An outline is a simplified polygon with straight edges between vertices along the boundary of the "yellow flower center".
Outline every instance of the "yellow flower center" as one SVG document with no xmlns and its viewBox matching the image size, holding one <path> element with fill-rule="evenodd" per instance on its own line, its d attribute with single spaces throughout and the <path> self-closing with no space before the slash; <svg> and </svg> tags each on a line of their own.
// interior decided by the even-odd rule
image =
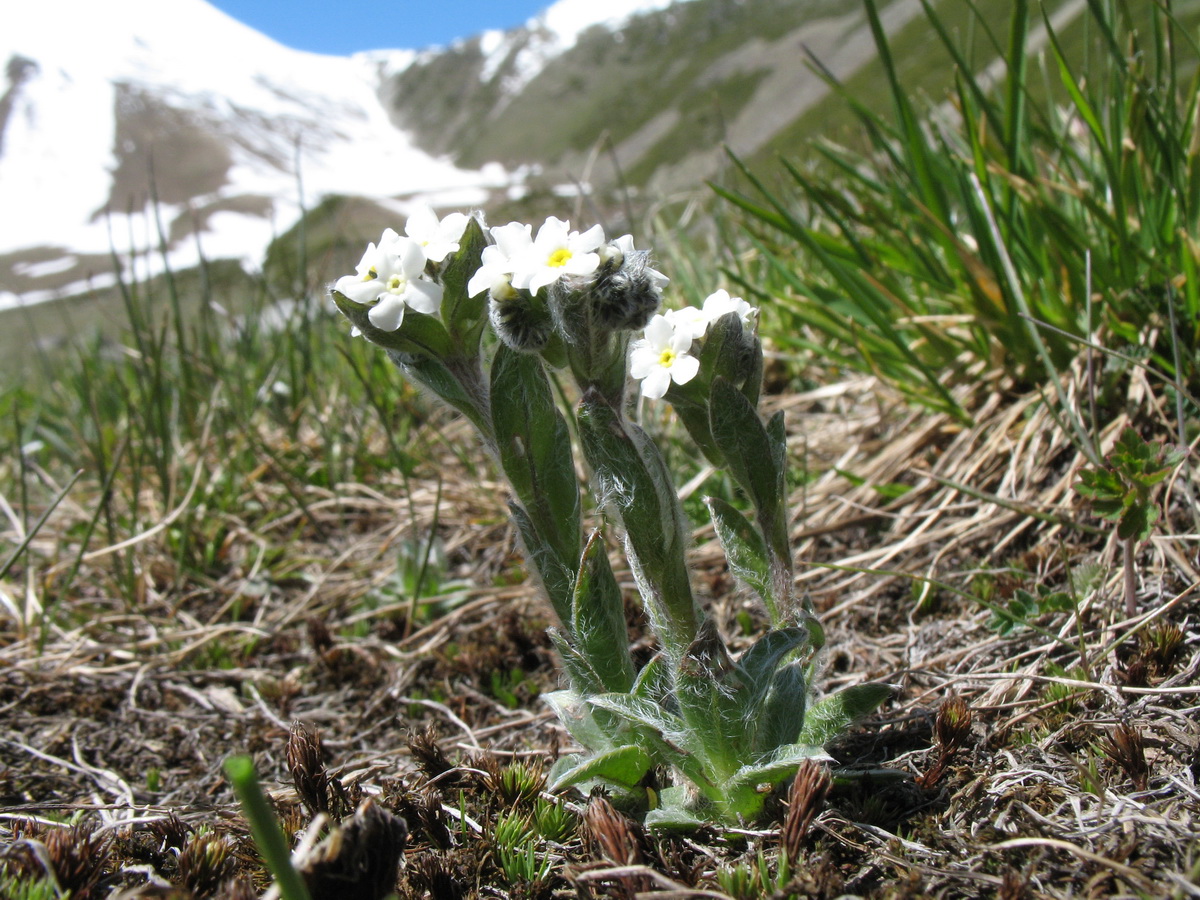
<svg viewBox="0 0 1200 900">
<path fill-rule="evenodd" d="M 372 266 L 363 277 L 363 281 L 368 281 L 375 280 L 378 276 L 377 270 Z"/>
<path fill-rule="evenodd" d="M 571 250 L 562 248 L 555 251 L 549 258 L 547 265 L 551 267 L 563 267 L 572 256 Z"/>
<path fill-rule="evenodd" d="M 401 275 L 393 275 L 388 282 L 388 290 L 393 293 L 401 293 L 405 290 L 407 282 Z"/>
<path fill-rule="evenodd" d="M 659 365 L 663 368 L 670 368 L 677 356 L 675 352 L 669 348 L 663 350 L 659 359 Z"/>
</svg>

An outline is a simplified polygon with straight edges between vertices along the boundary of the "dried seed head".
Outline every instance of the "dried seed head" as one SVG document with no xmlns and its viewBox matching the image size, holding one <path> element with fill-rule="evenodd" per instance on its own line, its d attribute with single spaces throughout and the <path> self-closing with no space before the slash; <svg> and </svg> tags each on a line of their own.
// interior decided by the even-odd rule
<svg viewBox="0 0 1200 900">
<path fill-rule="evenodd" d="M 410 866 L 408 877 L 413 886 L 424 891 L 426 895 L 443 900 L 464 900 L 468 891 L 456 877 L 455 866 L 449 855 L 435 854 L 427 854 L 417 858 Z"/>
<path fill-rule="evenodd" d="M 1145 653 L 1156 673 L 1161 676 L 1167 674 L 1173 663 L 1184 640 L 1183 630 L 1177 625 L 1168 623 L 1159 625 L 1148 632 L 1143 639 L 1145 649 Z"/>
<path fill-rule="evenodd" d="M 322 747 L 319 732 L 315 729 L 310 732 L 301 722 L 294 722 L 286 746 L 286 758 L 296 790 L 310 815 L 330 812 L 329 793 L 329 779 L 322 757 Z"/>
<path fill-rule="evenodd" d="M 209 833 L 193 835 L 181 852 L 178 861 L 178 874 L 180 885 L 198 897 L 211 896 L 228 880 L 233 876 L 235 864 L 230 844 L 222 837 Z"/>
<path fill-rule="evenodd" d="M 323 761 L 324 754 L 319 732 L 316 728 L 310 731 L 300 722 L 294 722 L 286 748 L 286 758 L 297 792 L 310 815 L 325 813 L 337 821 L 349 814 L 353 808 L 354 799 L 337 776 L 329 773 Z"/>
<path fill-rule="evenodd" d="M 806 760 L 799 767 L 790 789 L 788 810 L 781 832 L 781 844 L 783 852 L 790 863 L 794 864 L 798 861 L 804 840 L 814 818 L 823 805 L 832 786 L 832 777 L 826 767 L 812 760 Z"/>
<path fill-rule="evenodd" d="M 315 617 L 309 617 L 306 621 L 306 628 L 311 645 L 318 655 L 324 654 L 328 650 L 332 648 L 334 643 L 332 634 L 327 624 L 323 621 Z"/>
<path fill-rule="evenodd" d="M 622 866 L 642 864 L 643 860 L 640 826 L 617 811 L 608 800 L 598 793 L 591 797 L 585 810 L 583 825 L 585 834 L 598 853 L 614 865 Z"/>
<path fill-rule="evenodd" d="M 175 812 L 171 810 L 166 818 L 149 823 L 148 831 L 158 839 L 160 848 L 164 850 L 169 849 L 180 851 L 186 846 L 193 833 L 193 829 L 188 824 L 181 820 Z"/>
<path fill-rule="evenodd" d="M 1106 755 L 1120 766 L 1137 791 L 1145 791 L 1148 787 L 1149 771 L 1145 753 L 1143 737 L 1137 729 L 1127 724 L 1123 723 L 1116 726 L 1103 748 Z"/>
<path fill-rule="evenodd" d="M 961 697 L 953 696 L 944 701 L 939 708 L 935 721 L 935 730 L 939 744 L 946 751 L 952 753 L 961 747 L 969 737 L 973 718 L 970 709 Z"/>
<path fill-rule="evenodd" d="M 973 718 L 969 708 L 961 697 L 953 696 L 942 702 L 936 715 L 934 729 L 937 740 L 937 755 L 933 764 L 917 781 L 918 785 L 926 789 L 932 788 L 941 780 L 954 756 L 968 740 Z"/>
<path fill-rule="evenodd" d="M 449 849 L 454 843 L 449 821 L 442 803 L 441 794 L 433 787 L 420 792 L 416 809 L 421 829 L 431 844 L 442 849 Z"/>
<path fill-rule="evenodd" d="M 104 876 L 111 854 L 110 843 L 105 836 L 95 834 L 91 825 L 80 823 L 68 828 L 53 828 L 41 838 L 59 886 L 62 892 L 80 900 L 89 900 L 99 896 L 98 887 Z"/>
<path fill-rule="evenodd" d="M 456 767 L 445 755 L 438 743 L 437 729 L 433 724 L 429 724 L 420 732 L 409 733 L 406 743 L 419 769 L 431 780 L 437 779 L 440 784 L 447 787 L 457 784 L 459 780 L 456 775 L 442 777 Z"/>
<path fill-rule="evenodd" d="M 399 867 L 407 837 L 407 828 L 404 822 L 369 798 L 363 802 L 350 820 L 334 829 L 300 864 L 299 869 L 313 900 L 340 900 L 350 897 L 360 900 L 381 900 L 395 890 Z"/>
</svg>

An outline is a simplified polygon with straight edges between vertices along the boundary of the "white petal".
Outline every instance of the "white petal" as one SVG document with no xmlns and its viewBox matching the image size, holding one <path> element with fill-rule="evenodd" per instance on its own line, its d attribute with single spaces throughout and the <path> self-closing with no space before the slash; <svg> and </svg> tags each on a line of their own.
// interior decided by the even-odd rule
<svg viewBox="0 0 1200 900">
<path fill-rule="evenodd" d="M 627 256 L 635 251 L 632 235 L 626 234 L 611 241 L 623 255 Z"/>
<path fill-rule="evenodd" d="M 531 225 L 515 222 L 511 222 L 506 225 L 494 227 L 490 229 L 493 238 L 500 253 L 507 259 L 513 259 L 532 246 Z"/>
<path fill-rule="evenodd" d="M 649 346 L 653 348 L 655 352 L 660 353 L 669 346 L 675 331 L 675 326 L 665 315 L 654 315 L 645 329 L 645 338 Z"/>
<path fill-rule="evenodd" d="M 589 253 L 596 250 L 605 243 L 605 235 L 601 225 L 597 224 L 581 234 L 573 235 L 570 240 L 570 246 L 574 251 Z"/>
<path fill-rule="evenodd" d="M 550 248 L 551 252 L 555 248 L 565 246 L 569 238 L 569 221 L 560 220 L 550 215 L 540 227 L 533 244 L 540 249 L 544 247 Z"/>
<path fill-rule="evenodd" d="M 407 235 L 414 240 L 421 242 L 430 241 L 438 236 L 439 222 L 436 214 L 432 208 L 424 203 L 416 206 L 406 221 L 405 230 Z"/>
<path fill-rule="evenodd" d="M 658 365 L 661 354 L 639 341 L 640 347 L 637 343 L 632 347 L 630 355 L 630 375 L 636 379 L 644 379 Z"/>
<path fill-rule="evenodd" d="M 562 268 L 562 273 L 573 275 L 586 275 L 595 272 L 600 264 L 600 257 L 596 252 L 574 253 Z"/>
<path fill-rule="evenodd" d="M 489 289 L 499 275 L 502 274 L 497 268 L 483 265 L 472 276 L 468 283 L 468 296 L 473 297 Z"/>
<path fill-rule="evenodd" d="M 398 256 L 400 268 L 407 279 L 414 279 L 424 271 L 426 260 L 426 256 L 422 247 L 417 242 L 407 238 L 399 238 L 396 245 L 395 250 Z"/>
<path fill-rule="evenodd" d="M 527 284 L 523 285 L 532 294 L 536 294 L 541 288 L 551 284 L 563 275 L 563 270 L 546 267 L 542 267 L 530 273 L 525 273 L 528 278 Z M 514 275 L 514 286 L 518 286 L 518 275 Z"/>
<path fill-rule="evenodd" d="M 409 283 L 409 289 L 405 295 L 405 303 L 412 309 L 421 313 L 434 314 L 438 312 L 443 296 L 443 286 L 424 280 L 415 280 Z"/>
<path fill-rule="evenodd" d="M 385 290 L 384 283 L 374 279 L 365 281 L 357 276 L 344 276 L 338 280 L 335 286 L 338 291 L 348 298 L 359 304 L 373 304 Z"/>
<path fill-rule="evenodd" d="M 470 218 L 461 212 L 455 212 L 449 214 L 441 220 L 438 231 L 441 238 L 451 242 L 458 242 L 464 233 Z"/>
<path fill-rule="evenodd" d="M 690 339 L 698 339 L 704 335 L 709 321 L 705 313 L 700 309 L 688 306 L 677 310 L 668 310 L 664 315 L 677 331 L 688 333 Z"/>
<path fill-rule="evenodd" d="M 692 334 L 685 328 L 680 328 L 675 331 L 670 340 L 670 348 L 677 356 L 681 356 L 687 353 L 691 346 L 694 339 Z"/>
<path fill-rule="evenodd" d="M 699 359 L 689 355 L 681 355 L 676 357 L 669 370 L 670 376 L 677 384 L 683 385 L 695 377 L 699 370 Z"/>
<path fill-rule="evenodd" d="M 398 330 L 403 320 L 405 309 L 405 303 L 399 298 L 390 294 L 386 294 L 379 303 L 369 310 L 368 315 L 369 319 L 374 326 L 384 331 L 394 331 Z"/>
<path fill-rule="evenodd" d="M 671 382 L 671 378 L 668 370 L 661 367 L 657 367 L 641 381 L 641 393 L 645 396 L 656 400 L 664 396 Z"/>
</svg>

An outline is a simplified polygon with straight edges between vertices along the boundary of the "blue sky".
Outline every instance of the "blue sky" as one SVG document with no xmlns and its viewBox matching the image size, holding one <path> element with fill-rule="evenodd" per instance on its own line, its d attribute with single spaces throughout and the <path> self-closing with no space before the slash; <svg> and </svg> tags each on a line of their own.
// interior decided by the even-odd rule
<svg viewBox="0 0 1200 900">
<path fill-rule="evenodd" d="M 447 44 L 456 38 L 495 28 L 503 29 L 522 24 L 538 12 L 551 4 L 552 0 L 441 0 L 376 2 L 372 0 L 345 0 L 338 2 L 310 0 L 208 0 L 217 8 L 285 45 L 300 50 L 345 56 L 356 51 L 389 48 L 419 49 L 434 44 Z"/>
</svg>

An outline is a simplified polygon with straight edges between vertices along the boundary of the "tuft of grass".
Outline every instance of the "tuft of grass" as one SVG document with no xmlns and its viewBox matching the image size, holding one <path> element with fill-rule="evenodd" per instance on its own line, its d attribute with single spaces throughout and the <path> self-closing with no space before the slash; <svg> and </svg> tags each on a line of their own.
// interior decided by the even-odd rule
<svg viewBox="0 0 1200 900">
<path fill-rule="evenodd" d="M 1200 298 L 1194 277 L 1200 172 L 1196 151 L 1196 86 L 1179 75 L 1195 68 L 1196 48 L 1167 7 L 1089 1 L 1085 21 L 1057 22 L 1025 0 L 1012 4 L 1006 36 L 994 35 L 986 21 L 975 19 L 969 31 L 989 36 L 1005 63 L 1002 78 L 975 67 L 967 47 L 945 21 L 948 14 L 923 1 L 928 34 L 955 60 L 955 86 L 944 103 L 919 105 L 902 79 L 874 0 L 864 0 L 894 113 L 885 118 L 826 73 L 831 86 L 856 113 L 868 146 L 861 152 L 818 140 L 825 170 L 783 162 L 791 182 L 784 194 L 742 165 L 748 192 L 713 186 L 745 215 L 763 267 L 762 279 L 741 277 L 744 290 L 783 309 L 791 320 L 790 350 L 812 353 L 827 369 L 860 371 L 878 376 L 913 401 L 967 420 L 971 412 L 950 388 L 964 382 L 1022 390 L 1044 383 L 1075 361 L 1084 340 L 1117 350 L 1152 368 L 1181 391 L 1193 393 L 1200 374 L 1192 348 L 1197 345 Z M 1104 369 L 1089 366 L 1086 390 L 1096 411 L 1116 402 L 1130 364 L 1111 357 Z M 1040 72 L 1033 50 L 1040 46 L 1045 64 Z"/>
</svg>

